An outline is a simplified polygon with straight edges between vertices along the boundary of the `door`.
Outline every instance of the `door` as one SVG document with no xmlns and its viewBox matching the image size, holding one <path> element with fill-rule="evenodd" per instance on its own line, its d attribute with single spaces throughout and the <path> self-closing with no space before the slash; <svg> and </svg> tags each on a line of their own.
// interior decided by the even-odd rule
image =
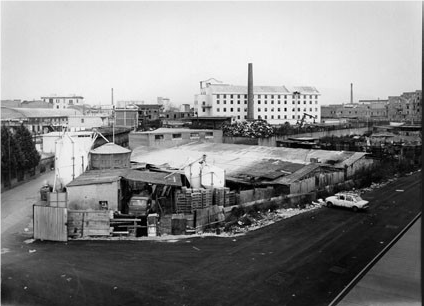
<svg viewBox="0 0 424 306">
<path fill-rule="evenodd" d="M 34 239 L 46 240 L 55 241 L 67 241 L 67 208 L 58 207 L 44 206 L 34 205 L 33 208 L 34 235 Z"/>
</svg>

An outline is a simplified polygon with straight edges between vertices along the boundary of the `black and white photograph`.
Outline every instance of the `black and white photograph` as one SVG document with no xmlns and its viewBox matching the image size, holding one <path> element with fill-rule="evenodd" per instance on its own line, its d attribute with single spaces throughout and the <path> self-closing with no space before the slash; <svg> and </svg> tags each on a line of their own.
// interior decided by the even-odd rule
<svg viewBox="0 0 424 306">
<path fill-rule="evenodd" d="M 145 306 L 422 306 L 421 280 L 422 136 L 423 2 L 417 1 L 1 1 L 1 305 L 10 306 Z"/>
</svg>

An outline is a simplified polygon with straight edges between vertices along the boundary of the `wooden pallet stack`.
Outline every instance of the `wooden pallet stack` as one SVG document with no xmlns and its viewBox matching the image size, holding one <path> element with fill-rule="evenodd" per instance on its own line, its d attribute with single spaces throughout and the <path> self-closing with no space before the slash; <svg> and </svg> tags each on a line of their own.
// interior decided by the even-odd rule
<svg viewBox="0 0 424 306">
<path fill-rule="evenodd" d="M 202 197 L 202 208 L 204 208 L 212 206 L 213 202 L 213 191 L 210 189 L 201 189 Z"/>
<path fill-rule="evenodd" d="M 189 190 L 189 192 L 190 193 L 186 194 L 191 196 L 192 212 L 193 210 L 202 208 L 202 193 L 200 189 L 191 189 L 193 190 Z"/>
<path fill-rule="evenodd" d="M 214 205 L 223 206 L 229 206 L 230 201 L 229 196 L 230 189 L 226 187 L 219 187 L 214 189 L 213 201 Z"/>
<path fill-rule="evenodd" d="M 182 187 L 182 188 L 181 192 L 177 193 L 176 198 L 176 213 L 180 214 L 183 213 L 191 213 L 192 211 L 192 200 L 191 195 L 186 187 Z"/>
</svg>

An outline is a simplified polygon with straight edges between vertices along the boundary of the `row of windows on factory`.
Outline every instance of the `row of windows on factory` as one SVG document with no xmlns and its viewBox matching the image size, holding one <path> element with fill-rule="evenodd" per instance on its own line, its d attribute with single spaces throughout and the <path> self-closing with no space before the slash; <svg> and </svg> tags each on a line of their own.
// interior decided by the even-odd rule
<svg viewBox="0 0 424 306">
<path fill-rule="evenodd" d="M 268 115 L 264 115 L 263 118 L 263 119 L 267 120 L 268 119 L 289 119 L 287 115 L 281 116 L 283 115 L 276 115 L 278 116 L 270 115 L 270 118 L 268 118 Z M 292 118 L 290 119 L 296 119 L 296 115 L 292 115 Z M 300 119 L 301 117 L 301 115 L 297 115 L 297 119 Z M 241 116 L 239 115 L 238 114 L 237 119 L 241 119 Z M 247 119 L 247 117 L 248 116 L 244 115 L 244 119 Z M 259 115 L 258 118 L 262 118 L 263 117 Z"/>
<path fill-rule="evenodd" d="M 282 95 L 263 95 L 264 97 L 264 99 L 266 99 L 270 96 L 271 99 L 274 99 L 274 96 L 278 97 L 276 98 L 280 100 Z M 240 95 L 230 94 L 228 95 L 231 99 L 234 98 L 236 95 L 239 100 L 241 96 L 244 96 L 245 99 L 247 99 L 247 95 Z M 309 99 L 312 99 L 313 97 L 316 99 L 319 97 L 316 95 L 309 95 Z M 253 95 L 255 96 L 259 99 L 261 99 L 261 95 L 259 94 L 257 95 Z M 228 97 L 227 96 L 226 94 L 222 94 L 222 95 L 224 99 Z M 221 95 L 217 93 L 216 98 L 219 99 Z M 308 95 L 303 95 L 303 99 L 307 99 Z M 287 99 L 287 95 L 284 95 L 284 98 L 285 99 Z M 299 95 L 299 99 L 301 96 L 302 95 Z"/>
<path fill-rule="evenodd" d="M 261 104 L 261 100 L 257 100 L 257 104 Z M 227 101 L 225 100 L 223 100 L 223 104 L 227 104 Z M 232 100 L 230 100 L 230 104 L 234 104 L 234 101 Z M 271 99 L 270 104 L 274 104 L 274 100 L 272 100 Z M 220 104 L 220 100 L 216 100 L 216 103 L 219 104 Z M 267 100 L 264 100 L 264 104 L 268 104 Z M 281 104 L 281 101 L 279 100 L 278 99 L 277 104 Z M 301 104 L 301 100 L 297 101 L 297 104 Z M 240 104 L 240 100 L 237 100 L 237 104 Z M 292 104 L 296 104 L 296 101 L 292 101 Z M 303 104 L 307 104 L 307 101 L 303 101 Z M 309 101 L 309 104 L 313 104 L 312 101 Z M 245 99 L 244 104 L 247 104 L 247 100 L 246 101 Z M 284 104 L 287 104 L 287 101 L 284 101 Z M 315 104 L 318 104 L 318 101 L 315 101 Z M 204 105 L 207 103 L 203 102 L 203 106 Z"/>
<path fill-rule="evenodd" d="M 258 113 L 259 112 L 262 112 L 262 109 L 261 108 L 257 108 Z M 229 111 L 230 112 L 234 112 L 234 108 L 230 108 Z M 273 107 L 269 110 L 272 112 L 276 111 L 275 110 Z M 263 112 L 267 112 L 268 110 L 268 108 L 264 108 Z M 223 108 L 223 112 L 227 112 L 227 108 Z M 281 108 L 277 108 L 277 112 L 281 112 Z M 309 112 L 313 112 L 313 108 L 309 108 Z M 242 110 L 239 108 L 237 108 L 237 112 L 239 112 Z M 284 108 L 283 112 L 287 112 L 287 108 Z M 292 111 L 295 112 L 296 110 L 296 108 L 292 108 Z M 297 108 L 297 111 L 300 112 L 301 110 L 301 108 Z M 307 108 L 303 108 L 303 111 L 306 112 L 307 110 Z M 220 112 L 220 108 L 217 108 L 216 111 L 219 112 Z M 244 112 L 247 112 L 247 108 L 244 108 Z M 316 113 L 318 109 L 319 108 L 315 108 Z M 203 108 L 203 111 L 205 111 L 205 108 Z"/>
</svg>

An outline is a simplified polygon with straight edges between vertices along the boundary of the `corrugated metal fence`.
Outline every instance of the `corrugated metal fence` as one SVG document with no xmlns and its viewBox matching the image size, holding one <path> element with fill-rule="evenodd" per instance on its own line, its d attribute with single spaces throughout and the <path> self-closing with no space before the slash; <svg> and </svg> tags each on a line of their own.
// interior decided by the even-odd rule
<svg viewBox="0 0 424 306">
<path fill-rule="evenodd" d="M 34 239 L 46 240 L 57 241 L 67 241 L 67 208 L 57 207 L 45 206 L 33 205 L 34 227 Z"/>
</svg>

